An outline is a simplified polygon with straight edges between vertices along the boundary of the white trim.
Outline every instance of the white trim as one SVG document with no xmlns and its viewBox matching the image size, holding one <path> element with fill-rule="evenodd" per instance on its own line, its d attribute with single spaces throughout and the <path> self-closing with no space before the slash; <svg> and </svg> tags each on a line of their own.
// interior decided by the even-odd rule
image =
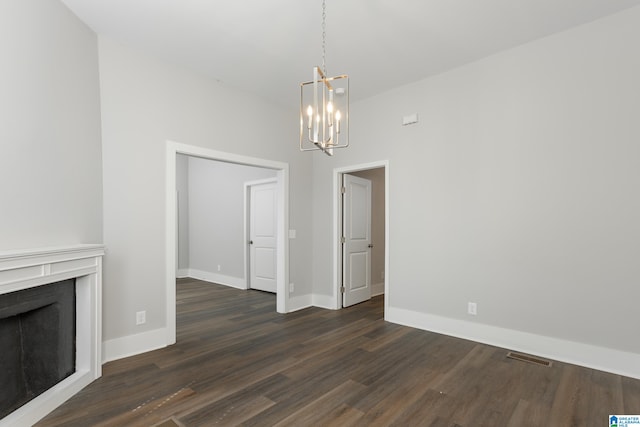
<svg viewBox="0 0 640 427">
<path fill-rule="evenodd" d="M 189 276 L 189 269 L 187 268 L 185 269 L 178 269 L 176 273 L 176 278 L 180 278 L 178 279 L 184 278 L 188 278 Z"/>
<path fill-rule="evenodd" d="M 389 280 L 391 272 L 389 265 L 390 252 L 389 251 L 389 231 L 390 227 L 389 210 L 390 191 L 389 184 L 389 160 L 382 160 L 373 162 L 342 167 L 333 169 L 333 233 L 332 239 L 333 259 L 333 272 L 332 301 L 326 308 L 336 309 L 340 309 L 342 305 L 340 294 L 340 278 L 342 274 L 341 268 L 340 251 L 340 231 L 342 218 L 341 217 L 341 198 L 340 196 L 341 178 L 343 174 L 348 173 L 379 168 L 384 168 L 385 172 L 385 252 L 384 309 L 386 314 L 389 301 Z M 323 305 L 316 305 L 322 307 L 326 307 Z"/>
<path fill-rule="evenodd" d="M 128 357 L 154 350 L 167 347 L 166 338 L 167 332 L 165 328 L 161 328 L 133 335 L 129 335 L 119 338 L 108 340 L 103 343 L 103 363 Z"/>
<path fill-rule="evenodd" d="M 177 204 L 176 199 L 173 195 L 177 187 L 176 165 L 177 159 L 177 147 L 167 141 L 167 146 L 165 170 L 165 281 L 166 303 L 165 307 L 166 313 L 166 334 L 165 341 L 166 345 L 171 345 L 176 343 L 176 301 L 175 278 L 177 270 L 176 260 L 177 244 Z"/>
<path fill-rule="evenodd" d="M 0 251 L 0 258 L 1 263 L 0 270 L 7 270 L 16 266 L 22 267 L 30 265 L 41 265 L 44 263 L 58 262 L 62 260 L 85 258 L 104 255 L 106 247 L 102 244 L 77 244 L 75 245 L 14 250 Z"/>
<path fill-rule="evenodd" d="M 289 221 L 289 173 L 288 164 L 284 163 L 280 163 L 284 167 L 277 172 L 277 178 L 278 198 L 277 203 L 278 207 L 277 254 L 278 259 L 276 268 L 277 280 L 277 297 L 276 310 L 280 313 L 285 313 L 289 312 L 289 294 L 288 290 L 289 278 L 289 241 L 288 237 Z"/>
<path fill-rule="evenodd" d="M 292 312 L 308 308 L 313 306 L 312 301 L 312 295 L 306 294 L 308 295 L 303 295 L 294 297 L 290 297 L 289 302 L 289 308 L 290 308 L 289 312 Z"/>
<path fill-rule="evenodd" d="M 217 273 L 209 272 L 201 270 L 193 269 L 188 269 L 188 277 L 216 284 L 224 285 L 238 289 L 244 290 L 248 289 L 246 285 L 246 280 L 242 278 L 224 275 Z"/>
<path fill-rule="evenodd" d="M 80 244 L 68 246 L 0 252 L 0 294 L 41 286 L 69 279 L 75 278 L 76 308 L 76 372 L 0 420 L 0 426 L 33 425 L 94 380 L 100 377 L 102 372 L 102 258 L 105 252 L 104 245 L 98 244 Z"/>
<path fill-rule="evenodd" d="M 287 163 L 229 153 L 191 145 L 184 144 L 167 140 L 166 144 L 165 171 L 165 277 L 166 303 L 166 344 L 170 345 L 176 343 L 176 296 L 175 292 L 176 264 L 176 200 L 175 196 L 176 182 L 176 158 L 178 153 L 213 160 L 272 169 L 276 171 L 278 194 L 278 233 L 277 289 L 276 310 L 280 313 L 288 313 L 289 297 L 287 286 L 289 279 L 289 239 L 285 237 L 289 226 L 289 167 Z"/>
<path fill-rule="evenodd" d="M 389 306 L 385 311 L 385 320 L 395 323 L 503 348 L 531 354 L 550 359 L 630 377 L 640 379 L 640 355 L 626 352 L 524 332 L 461 320 L 448 318 Z"/>
</svg>

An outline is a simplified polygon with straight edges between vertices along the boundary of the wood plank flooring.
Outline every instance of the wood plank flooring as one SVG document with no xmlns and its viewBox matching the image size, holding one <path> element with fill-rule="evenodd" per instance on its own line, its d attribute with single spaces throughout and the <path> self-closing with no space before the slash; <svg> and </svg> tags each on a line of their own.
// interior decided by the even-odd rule
<svg viewBox="0 0 640 427">
<path fill-rule="evenodd" d="M 609 414 L 640 414 L 640 381 L 607 373 L 556 362 L 548 368 L 506 358 L 507 350 L 384 322 L 382 297 L 339 311 L 310 308 L 286 315 L 275 313 L 275 296 L 257 291 L 243 291 L 189 279 L 178 281 L 178 342 L 174 346 L 106 364 L 103 376 L 44 419 L 37 426 L 226 426 L 458 426 L 564 426 L 606 426 Z"/>
</svg>

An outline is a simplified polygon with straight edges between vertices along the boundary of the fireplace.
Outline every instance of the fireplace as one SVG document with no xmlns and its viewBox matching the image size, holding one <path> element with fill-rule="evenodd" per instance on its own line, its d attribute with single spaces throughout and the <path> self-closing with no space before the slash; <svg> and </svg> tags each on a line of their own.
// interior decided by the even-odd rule
<svg viewBox="0 0 640 427">
<path fill-rule="evenodd" d="M 104 250 L 103 245 L 75 245 L 77 246 L 9 252 L 0 252 L 0 350 L 0 426 L 32 425 L 101 375 L 101 269 Z"/>
<path fill-rule="evenodd" d="M 45 286 L 40 286 L 0 295 L 0 368 L 0 420 L 4 417 L 66 378 L 75 372 L 75 278 Z"/>
</svg>

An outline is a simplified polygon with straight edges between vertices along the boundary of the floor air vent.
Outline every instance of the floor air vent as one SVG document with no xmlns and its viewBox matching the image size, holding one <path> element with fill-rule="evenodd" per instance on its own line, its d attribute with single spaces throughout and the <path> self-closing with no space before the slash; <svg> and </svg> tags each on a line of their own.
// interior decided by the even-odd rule
<svg viewBox="0 0 640 427">
<path fill-rule="evenodd" d="M 512 352 L 507 353 L 507 358 L 509 358 L 541 366 L 551 367 L 552 363 L 551 361 L 540 358 L 533 356 Z"/>
<path fill-rule="evenodd" d="M 164 421 L 154 425 L 153 427 L 183 427 L 183 424 L 178 422 L 175 418 L 171 418 Z"/>
</svg>

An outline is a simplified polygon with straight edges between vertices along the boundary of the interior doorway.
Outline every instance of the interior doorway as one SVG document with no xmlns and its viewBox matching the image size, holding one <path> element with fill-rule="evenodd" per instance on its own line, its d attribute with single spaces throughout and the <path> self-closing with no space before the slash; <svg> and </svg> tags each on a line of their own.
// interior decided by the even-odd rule
<svg viewBox="0 0 640 427">
<path fill-rule="evenodd" d="M 334 206 L 334 270 L 335 308 L 339 309 L 369 299 L 374 296 L 384 294 L 385 312 L 388 305 L 389 262 L 388 225 L 388 187 L 389 173 L 388 160 L 334 169 L 334 191 L 336 195 Z"/>
<path fill-rule="evenodd" d="M 277 193 L 276 170 L 224 162 L 179 154 L 177 158 L 178 222 L 178 260 L 177 277 L 182 278 L 188 277 L 245 290 L 249 288 L 250 279 L 246 267 L 251 260 L 249 249 L 249 225 L 246 220 L 251 202 L 246 195 L 251 193 L 248 183 L 260 181 L 270 182 L 267 197 L 258 197 L 258 209 L 262 204 L 263 211 L 256 225 L 261 228 L 258 240 L 261 250 L 256 254 L 261 257 L 262 276 L 271 278 L 271 292 L 276 293 L 277 237 Z M 268 265 L 264 265 L 268 257 L 272 262 Z M 263 223 L 268 218 L 269 224 Z M 269 236 L 262 238 L 268 232 Z"/>
<path fill-rule="evenodd" d="M 166 150 L 165 214 L 166 236 L 165 257 L 166 261 L 165 274 L 167 325 L 167 344 L 170 345 L 176 342 L 176 279 L 177 225 L 176 164 L 178 154 L 228 163 L 275 170 L 275 187 L 278 196 L 276 206 L 277 230 L 276 239 L 277 243 L 276 280 L 276 309 L 280 314 L 288 311 L 289 299 L 285 284 L 288 283 L 288 241 L 285 237 L 285 232 L 288 228 L 289 219 L 288 214 L 289 188 L 288 181 L 289 171 L 286 163 L 222 152 L 201 147 L 167 141 Z"/>
</svg>

